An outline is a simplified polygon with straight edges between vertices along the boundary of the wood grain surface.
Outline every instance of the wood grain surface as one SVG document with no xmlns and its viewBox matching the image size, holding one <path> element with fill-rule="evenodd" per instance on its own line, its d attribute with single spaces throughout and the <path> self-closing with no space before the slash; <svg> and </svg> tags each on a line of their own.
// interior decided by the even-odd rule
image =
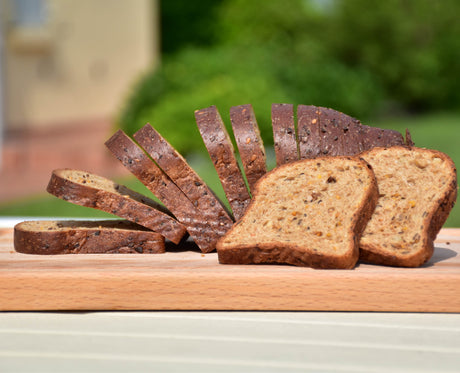
<svg viewBox="0 0 460 373">
<path fill-rule="evenodd" d="M 374 311 L 421 312 L 460 312 L 460 229 L 443 229 L 438 236 L 434 255 L 426 265 L 417 269 L 395 268 L 361 264 L 353 270 L 321 270 L 279 265 L 255 265 L 239 266 L 218 264 L 216 253 L 203 254 L 192 244 L 182 246 L 164 254 L 140 255 L 130 254 L 92 254 L 41 256 L 15 253 L 13 246 L 13 229 L 0 229 L 0 310 L 251 310 Z"/>
</svg>

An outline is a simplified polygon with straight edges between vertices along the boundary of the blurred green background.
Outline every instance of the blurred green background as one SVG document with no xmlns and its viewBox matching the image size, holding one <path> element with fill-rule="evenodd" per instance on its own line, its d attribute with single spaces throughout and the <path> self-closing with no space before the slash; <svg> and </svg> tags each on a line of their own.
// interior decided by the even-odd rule
<svg viewBox="0 0 460 373">
<path fill-rule="evenodd" d="M 402 131 L 409 127 L 416 145 L 440 150 L 450 155 L 457 165 L 460 161 L 459 139 L 460 111 L 460 91 L 457 86 L 460 79 L 460 2 L 455 0 L 392 0 L 373 2 L 362 0 L 203 0 L 199 1 L 167 0 L 160 2 L 161 46 L 162 62 L 134 82 L 116 120 L 116 125 L 130 134 L 149 122 L 186 156 L 197 170 L 216 190 L 222 198 L 223 193 L 211 164 L 205 156 L 205 150 L 194 122 L 194 110 L 216 104 L 228 126 L 228 111 L 231 106 L 250 103 L 254 108 L 265 144 L 272 145 L 270 109 L 272 103 L 310 104 L 334 108 L 360 119 L 363 123 Z M 0 215 L 108 216 L 102 213 L 70 205 L 54 197 L 40 197 L 0 206 Z M 455 207 L 446 225 L 460 227 L 460 208 Z M 148 193 L 141 184 L 131 178 L 120 181 L 140 191 Z"/>
</svg>

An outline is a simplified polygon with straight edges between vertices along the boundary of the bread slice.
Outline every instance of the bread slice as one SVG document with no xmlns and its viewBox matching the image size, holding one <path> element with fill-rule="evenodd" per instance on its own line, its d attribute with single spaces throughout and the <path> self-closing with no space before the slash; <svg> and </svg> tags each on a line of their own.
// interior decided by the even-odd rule
<svg viewBox="0 0 460 373">
<path fill-rule="evenodd" d="M 239 152 L 250 191 L 254 189 L 255 184 L 267 171 L 265 150 L 252 105 L 248 104 L 232 107 L 230 110 L 230 116 L 234 135 Z"/>
<path fill-rule="evenodd" d="M 119 161 L 143 183 L 174 215 L 186 228 L 188 232 L 195 242 L 203 252 L 210 252 L 215 250 L 217 240 L 221 237 L 207 223 L 202 213 L 187 197 L 183 192 L 136 143 L 127 135 L 123 131 L 119 130 L 105 143 L 107 147 Z"/>
<path fill-rule="evenodd" d="M 17 252 L 29 254 L 53 255 L 58 254 L 134 253 L 163 253 L 165 249 L 165 240 L 163 236 L 133 223 L 125 221 L 106 220 L 108 221 L 27 221 L 17 224 L 14 229 L 14 247 Z"/>
<path fill-rule="evenodd" d="M 134 134 L 134 138 L 171 179 L 185 194 L 188 198 L 202 213 L 205 220 L 220 237 L 228 231 L 233 224 L 233 220 L 228 213 L 221 202 L 213 192 L 194 170 L 189 166 L 187 162 L 151 125 L 147 124 Z"/>
<path fill-rule="evenodd" d="M 195 111 L 196 122 L 205 145 L 216 170 L 233 213 L 235 220 L 240 219 L 247 207 L 251 199 L 243 176 L 237 161 L 234 148 L 221 117 L 215 105 L 207 108 Z"/>
<path fill-rule="evenodd" d="M 276 165 L 279 166 L 283 164 L 293 162 L 299 160 L 296 135 L 296 130 L 294 116 L 294 106 L 291 104 L 272 104 L 271 113 L 274 144 L 274 147 L 276 159 Z"/>
<path fill-rule="evenodd" d="M 53 171 L 47 189 L 49 193 L 69 202 L 79 205 L 93 208 L 110 213 L 122 218 L 136 223 L 161 234 L 173 242 L 177 244 L 186 233 L 186 228 L 176 220 L 166 208 L 155 201 L 110 180 L 95 174 L 80 170 L 68 169 L 58 169 Z"/>
<path fill-rule="evenodd" d="M 319 156 L 354 155 L 374 147 L 380 147 L 400 145 L 405 145 L 404 137 L 397 131 L 363 125 L 356 119 L 332 109 L 314 106 L 299 105 L 297 109 L 298 125 L 298 137 L 300 159 L 314 158 Z"/>
<path fill-rule="evenodd" d="M 321 157 L 314 159 L 302 160 L 277 167 L 258 181 L 253 199 L 244 216 L 217 244 L 219 262 L 226 264 L 282 263 L 319 268 L 354 268 L 359 255 L 358 244 L 362 232 L 374 209 L 378 196 L 377 184 L 373 173 L 367 163 L 355 157 Z"/>
<path fill-rule="evenodd" d="M 413 147 L 375 148 L 359 155 L 371 165 L 376 175 L 380 195 L 376 209 L 364 232 L 360 242 L 360 256 L 363 261 L 378 264 L 407 267 L 417 267 L 426 262 L 433 255 L 433 241 L 446 220 L 456 200 L 457 192 L 457 182 L 455 165 L 447 155 L 438 151 Z"/>
</svg>

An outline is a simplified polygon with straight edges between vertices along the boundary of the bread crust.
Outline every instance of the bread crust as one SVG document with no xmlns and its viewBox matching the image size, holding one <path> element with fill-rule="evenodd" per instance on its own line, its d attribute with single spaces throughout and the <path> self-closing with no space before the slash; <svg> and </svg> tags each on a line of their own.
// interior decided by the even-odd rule
<svg viewBox="0 0 460 373">
<path fill-rule="evenodd" d="M 230 116 L 234 135 L 248 183 L 251 193 L 254 188 L 256 182 L 267 172 L 266 163 L 266 157 L 263 142 L 253 109 L 251 104 L 236 106 L 230 108 Z"/>
<path fill-rule="evenodd" d="M 271 113 L 273 134 L 275 155 L 276 157 L 276 165 L 279 166 L 283 164 L 293 162 L 299 160 L 297 145 L 295 121 L 294 118 L 294 108 L 292 104 L 272 104 Z"/>
<path fill-rule="evenodd" d="M 207 224 L 202 214 L 179 188 L 174 183 L 144 152 L 133 140 L 126 135 L 123 131 L 119 130 L 105 143 L 108 148 L 120 162 L 140 180 L 174 215 L 186 228 L 192 238 L 203 252 L 212 252 L 215 248 L 217 238 L 213 230 Z"/>
<path fill-rule="evenodd" d="M 436 150 L 415 148 L 418 152 L 427 152 L 440 158 L 445 160 L 453 171 L 453 175 L 445 192 L 437 199 L 436 206 L 432 211 L 428 211 L 428 213 L 421 223 L 422 229 L 420 233 L 422 242 L 421 248 L 410 255 L 402 256 L 396 256 L 383 249 L 382 246 L 369 244 L 360 243 L 360 260 L 370 263 L 382 265 L 402 267 L 418 267 L 424 264 L 432 257 L 434 250 L 434 240 L 447 219 L 451 210 L 455 204 L 457 196 L 457 181 L 456 168 L 454 162 L 446 154 Z M 414 147 L 408 146 L 396 146 L 388 148 L 376 148 L 360 154 L 364 157 L 369 153 L 381 149 L 387 150 L 396 149 L 414 149 Z"/>
<path fill-rule="evenodd" d="M 236 244 L 232 247 L 225 247 L 223 242 L 225 235 L 217 244 L 218 259 L 221 264 L 247 264 L 270 263 L 292 264 L 298 266 L 307 266 L 319 269 L 350 269 L 354 267 L 359 257 L 359 240 L 375 208 L 378 198 L 378 189 L 376 180 L 370 166 L 364 161 L 356 157 L 335 157 L 345 159 L 353 159 L 365 165 L 365 169 L 370 178 L 371 182 L 353 216 L 349 228 L 352 239 L 349 243 L 349 248 L 344 255 L 339 256 L 327 255 L 323 253 L 316 252 L 310 248 L 300 247 L 291 243 L 278 242 L 263 244 Z M 273 170 L 265 175 L 256 185 L 256 193 L 247 210 L 249 212 L 257 203 L 257 196 L 262 180 L 270 175 Z M 226 234 L 231 235 L 236 225 L 244 223 L 244 217 Z M 279 166 L 274 170 L 279 170 L 286 167 L 290 167 L 292 163 Z M 317 157 L 318 161 L 331 159 L 324 157 Z"/>
<path fill-rule="evenodd" d="M 232 209 L 235 221 L 240 219 L 247 207 L 251 198 L 249 193 L 240 168 L 236 159 L 233 145 L 220 115 L 215 105 L 207 108 L 195 111 L 196 122 L 203 140 L 220 180 L 229 203 Z"/>
<path fill-rule="evenodd" d="M 87 172 L 68 169 L 58 169 L 53 171 L 46 190 L 51 194 L 66 201 L 79 205 L 96 209 L 110 213 L 143 226 L 161 234 L 174 243 L 179 243 L 182 238 L 186 233 L 185 227 L 172 217 L 171 213 L 162 206 L 154 201 L 119 184 L 113 183 L 119 193 L 112 192 L 92 186 L 88 183 L 84 185 L 76 181 L 70 179 L 68 174 L 74 172 L 83 172 L 86 177 L 83 181 L 88 180 L 97 176 Z M 104 179 L 109 183 L 112 181 Z"/>
<path fill-rule="evenodd" d="M 100 254 L 104 253 L 141 254 L 156 254 L 165 252 L 165 238 L 161 235 L 125 221 L 61 221 L 56 224 L 63 226 L 62 230 L 50 230 L 36 231 L 26 227 L 30 222 L 24 222 L 17 224 L 14 228 L 14 249 L 20 253 L 46 255 L 69 254 Z"/>
</svg>

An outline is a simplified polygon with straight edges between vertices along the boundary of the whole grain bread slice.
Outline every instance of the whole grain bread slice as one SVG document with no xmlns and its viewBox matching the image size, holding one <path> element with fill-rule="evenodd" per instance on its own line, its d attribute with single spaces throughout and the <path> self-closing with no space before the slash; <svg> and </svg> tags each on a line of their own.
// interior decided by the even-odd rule
<svg viewBox="0 0 460 373">
<path fill-rule="evenodd" d="M 207 108 L 195 111 L 196 122 L 203 140 L 220 180 L 236 221 L 240 219 L 247 207 L 251 198 L 236 158 L 234 148 L 221 117 L 216 107 L 212 106 Z"/>
<path fill-rule="evenodd" d="M 219 236 L 207 223 L 203 216 L 202 212 L 191 202 L 183 192 L 139 146 L 127 135 L 123 131 L 119 130 L 105 143 L 107 147 L 119 161 L 143 183 L 174 215 L 186 228 L 188 232 L 195 242 L 203 252 L 210 252 L 214 250 Z"/>
<path fill-rule="evenodd" d="M 273 134 L 275 155 L 276 157 L 276 165 L 279 166 L 283 164 L 293 162 L 299 160 L 294 114 L 294 106 L 291 104 L 272 104 L 271 113 Z"/>
<path fill-rule="evenodd" d="M 230 108 L 230 117 L 234 135 L 250 190 L 252 192 L 256 182 L 267 172 L 265 150 L 263 142 L 253 109 L 251 104 L 236 106 Z"/>
<path fill-rule="evenodd" d="M 218 242 L 217 247 L 219 262 L 225 264 L 281 263 L 318 268 L 354 268 L 359 255 L 359 239 L 375 207 L 378 196 L 377 184 L 373 173 L 367 163 L 355 157 L 319 157 L 315 159 L 303 160 L 279 166 L 262 177 L 257 184 L 253 199 L 242 219 Z"/>
<path fill-rule="evenodd" d="M 17 224 L 14 229 L 14 247 L 17 252 L 29 254 L 49 255 L 62 254 L 91 254 L 114 253 L 152 254 L 165 252 L 165 240 L 162 235 L 130 222 L 122 220 L 92 221 L 70 221 L 27 221 Z"/>
<path fill-rule="evenodd" d="M 58 169 L 53 171 L 47 187 L 47 191 L 55 196 L 72 203 L 104 211 L 133 222 L 143 226 L 161 234 L 177 245 L 186 233 L 186 228 L 175 219 L 169 211 L 163 206 L 155 201 L 111 180 L 95 174 L 81 170 L 67 169 Z"/>
<path fill-rule="evenodd" d="M 438 151 L 413 147 L 406 147 L 397 146 L 386 148 L 374 148 L 359 155 L 372 166 L 377 179 L 380 196 L 375 211 L 364 232 L 360 242 L 360 256 L 363 261 L 378 264 L 407 267 L 417 267 L 429 260 L 433 253 L 433 241 L 446 220 L 456 200 L 457 194 L 457 181 L 455 165 L 447 155 Z"/>
<path fill-rule="evenodd" d="M 147 124 L 134 134 L 134 138 L 171 179 L 183 192 L 201 212 L 205 220 L 213 229 L 220 236 L 226 233 L 233 225 L 233 221 L 229 214 L 224 207 L 222 203 L 208 186 L 201 178 L 188 164 L 182 155 L 173 148 L 169 142 L 160 135 L 151 125 Z"/>
</svg>

